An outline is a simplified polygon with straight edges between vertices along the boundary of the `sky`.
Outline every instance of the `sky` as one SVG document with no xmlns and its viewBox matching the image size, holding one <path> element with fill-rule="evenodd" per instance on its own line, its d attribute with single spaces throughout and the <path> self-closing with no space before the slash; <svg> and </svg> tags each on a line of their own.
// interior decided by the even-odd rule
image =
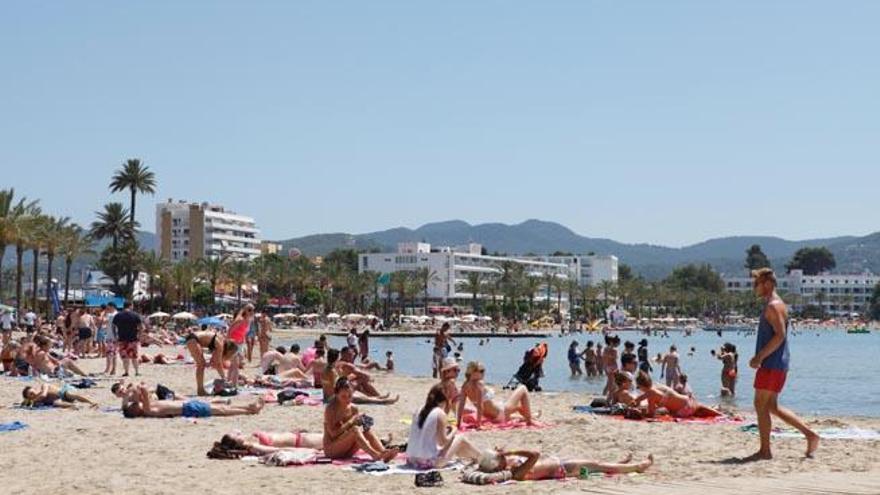
<svg viewBox="0 0 880 495">
<path fill-rule="evenodd" d="M 880 174 L 880 1 L 654 1 L 338 1 L 228 2 L 218 1 L 46 2 L 6 1 L 0 9 L 0 187 L 14 187 L 17 194 L 40 199 L 45 210 L 87 225 L 106 201 L 129 199 L 108 193 L 109 178 L 125 159 L 138 157 L 158 175 L 157 195 L 140 198 L 137 218 L 146 230 L 155 230 L 155 202 L 169 198 L 214 202 L 255 218 L 268 240 L 331 232 L 359 233 L 446 220 L 516 223 L 533 218 L 560 222 L 581 235 L 677 246 L 728 235 L 775 235 L 792 240 L 879 231 L 875 205 Z"/>
</svg>

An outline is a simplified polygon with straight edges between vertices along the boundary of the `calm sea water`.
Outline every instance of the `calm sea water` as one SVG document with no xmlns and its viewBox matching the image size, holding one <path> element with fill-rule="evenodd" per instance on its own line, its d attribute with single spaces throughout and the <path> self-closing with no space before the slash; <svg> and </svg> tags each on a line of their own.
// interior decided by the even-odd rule
<svg viewBox="0 0 880 495">
<path fill-rule="evenodd" d="M 790 336 L 791 366 L 786 387 L 781 396 L 782 404 L 802 414 L 821 415 L 880 416 L 880 382 L 877 375 L 880 370 L 880 333 L 854 335 L 839 331 L 821 333 L 801 331 Z M 669 337 L 647 336 L 651 356 L 667 351 L 672 343 L 678 347 L 683 371 L 688 374 L 691 387 L 703 403 L 718 403 L 721 363 L 710 354 L 710 349 L 717 349 L 723 342 L 730 342 L 737 346 L 740 355 L 739 364 L 738 396 L 732 403 L 742 410 L 752 410 L 752 384 L 755 372 L 748 367 L 748 361 L 754 353 L 755 336 L 729 332 L 720 337 L 711 332 L 699 331 L 689 337 L 673 332 Z M 471 360 L 480 360 L 487 365 L 487 380 L 495 384 L 506 384 L 521 363 L 523 353 L 540 339 L 496 337 L 481 347 L 477 338 L 462 338 L 464 364 Z M 549 337 L 550 353 L 544 366 L 545 378 L 540 382 L 545 391 L 567 391 L 600 394 L 604 386 L 604 376 L 597 379 L 571 378 L 566 356 L 570 341 L 577 340 L 583 348 L 587 340 L 599 340 L 601 336 L 578 334 Z M 430 376 L 432 343 L 423 338 L 381 338 L 374 335 L 371 341 L 371 358 L 384 363 L 386 350 L 394 350 L 396 367 L 399 373 L 415 376 Z M 620 339 L 638 342 L 644 336 L 631 332 L 623 332 Z M 332 347 L 344 345 L 344 337 L 330 337 Z M 294 340 L 305 348 L 311 345 L 312 339 Z M 659 366 L 655 366 L 654 378 L 659 380 Z"/>
</svg>

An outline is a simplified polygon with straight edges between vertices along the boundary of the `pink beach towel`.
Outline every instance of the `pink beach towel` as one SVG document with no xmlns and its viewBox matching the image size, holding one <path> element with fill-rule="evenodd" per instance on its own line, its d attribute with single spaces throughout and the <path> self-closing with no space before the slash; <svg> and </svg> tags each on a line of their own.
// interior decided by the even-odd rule
<svg viewBox="0 0 880 495">
<path fill-rule="evenodd" d="M 484 420 L 482 424 L 482 430 L 489 430 L 500 431 L 518 429 L 543 429 L 551 427 L 551 424 L 534 421 L 532 425 L 527 425 L 523 419 L 519 418 L 512 418 L 500 423 L 492 422 Z M 468 414 L 462 417 L 462 423 L 458 429 L 465 432 L 476 430 L 476 416 Z"/>
</svg>

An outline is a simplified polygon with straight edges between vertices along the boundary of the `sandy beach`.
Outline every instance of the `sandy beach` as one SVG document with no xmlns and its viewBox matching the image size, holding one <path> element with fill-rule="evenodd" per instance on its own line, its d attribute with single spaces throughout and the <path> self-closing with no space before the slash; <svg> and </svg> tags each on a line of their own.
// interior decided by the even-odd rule
<svg viewBox="0 0 880 495">
<path fill-rule="evenodd" d="M 241 461 L 214 461 L 205 457 L 213 442 L 229 431 L 321 431 L 322 407 L 268 405 L 260 416 L 201 419 L 124 419 L 120 413 L 87 409 L 30 411 L 12 408 L 26 382 L 6 376 L 0 380 L 0 422 L 27 422 L 29 429 L 0 434 L 4 454 L 0 459 L 0 472 L 4 473 L 4 494 L 79 493 L 279 493 L 303 487 L 327 493 L 371 492 L 408 493 L 414 488 L 412 476 L 373 477 L 333 466 L 277 468 Z M 532 482 L 496 487 L 475 487 L 458 482 L 456 473 L 447 473 L 445 491 L 535 493 L 582 492 L 613 493 L 661 493 L 675 486 L 677 493 L 703 493 L 710 488 L 715 492 L 758 493 L 767 489 L 767 483 L 801 493 L 799 486 L 827 493 L 822 486 L 844 493 L 880 493 L 880 441 L 825 440 L 816 459 L 803 459 L 804 441 L 797 439 L 775 439 L 775 460 L 741 465 L 734 459 L 754 452 L 758 438 L 731 424 L 709 425 L 633 422 L 571 412 L 571 406 L 588 402 L 587 396 L 571 393 L 537 393 L 533 403 L 551 427 L 539 430 L 488 431 L 467 433 L 480 447 L 536 448 L 547 454 L 613 460 L 631 451 L 638 459 L 653 451 L 657 465 L 644 475 L 585 480 Z M 380 387 L 402 396 L 394 406 L 361 406 L 376 419 L 376 431 L 405 441 L 409 427 L 402 421 L 422 404 L 431 379 L 375 373 Z M 142 365 L 141 379 L 148 384 L 162 383 L 182 394 L 195 393 L 192 365 Z M 821 427 L 853 426 L 880 429 L 880 418 L 811 418 L 811 424 Z M 119 401 L 109 392 L 110 381 L 102 380 L 99 387 L 85 392 L 104 406 L 118 407 Z M 95 359 L 81 361 L 89 372 L 101 372 L 104 362 Z M 177 354 L 178 350 L 166 347 L 165 354 Z"/>
</svg>

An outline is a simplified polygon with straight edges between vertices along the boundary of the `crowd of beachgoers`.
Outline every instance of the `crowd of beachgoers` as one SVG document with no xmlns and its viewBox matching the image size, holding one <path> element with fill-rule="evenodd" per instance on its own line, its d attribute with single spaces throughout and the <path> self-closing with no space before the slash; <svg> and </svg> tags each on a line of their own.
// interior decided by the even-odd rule
<svg viewBox="0 0 880 495">
<path fill-rule="evenodd" d="M 254 458 L 268 465 L 351 464 L 369 472 L 398 471 L 414 474 L 417 486 L 435 486 L 444 482 L 441 473 L 454 469 L 465 484 L 488 484 L 651 472 L 655 455 L 643 450 L 637 460 L 631 454 L 615 460 L 593 448 L 574 453 L 548 451 L 533 443 L 500 448 L 479 437 L 479 432 L 553 428 L 541 409 L 552 401 L 539 388 L 548 346 L 539 344 L 513 359 L 521 364 L 511 383 L 499 392 L 484 380 L 487 365 L 477 360 L 463 362 L 450 320 L 425 321 L 422 329 L 432 333 L 432 352 L 423 359 L 434 380 L 406 393 L 424 398 L 406 419 L 409 435 L 397 440 L 382 433 L 393 426 L 378 421 L 370 408 L 396 406 L 403 396 L 386 385 L 395 372 L 393 349 L 377 360 L 371 352 L 370 334 L 385 330 L 381 319 L 340 320 L 339 328 L 345 330 L 345 343 L 334 349 L 319 331 L 311 346 L 272 347 L 278 319 L 247 304 L 221 324 L 166 320 L 151 323 L 126 304 L 119 309 L 112 304 L 96 309 L 73 308 L 46 322 L 29 310 L 19 322 L 1 319 L 3 374 L 23 381 L 17 407 L 35 409 L 112 408 L 88 389 L 108 386 L 119 407 L 111 410 L 125 419 L 182 417 L 197 420 L 214 417 L 259 415 L 279 403 L 322 407 L 323 418 L 318 429 L 282 426 L 245 433 L 229 429 L 207 449 L 210 459 Z M 606 378 L 603 393 L 582 406 L 581 412 L 638 421 L 685 422 L 724 424 L 741 421 L 739 414 L 697 401 L 681 368 L 678 350 L 673 344 L 665 353 L 650 353 L 647 340 L 627 339 L 607 328 L 582 349 L 574 341 L 566 354 L 572 374 Z M 757 354 L 747 364 L 760 369 L 755 384 L 757 409 L 759 393 L 771 392 L 768 413 L 788 415 L 774 400 L 785 381 L 784 372 L 765 363 L 788 358 L 771 342 L 780 327 L 770 314 L 759 322 Z M 736 395 L 741 350 L 727 342 L 712 353 L 719 360 L 721 397 Z M 189 386 L 148 381 L 143 369 L 182 364 L 190 375 Z M 819 436 L 802 423 L 790 421 L 807 439 L 807 458 L 818 449 Z M 769 445 L 758 409 L 762 448 L 751 460 L 770 459 Z M 96 361 L 103 365 L 103 371 L 93 371 Z"/>
</svg>

